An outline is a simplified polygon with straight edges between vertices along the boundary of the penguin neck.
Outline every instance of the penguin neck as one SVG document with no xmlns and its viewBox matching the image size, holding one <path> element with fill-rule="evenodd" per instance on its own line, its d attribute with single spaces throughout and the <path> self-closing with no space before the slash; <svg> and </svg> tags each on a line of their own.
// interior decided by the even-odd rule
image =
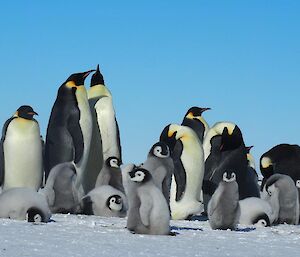
<svg viewBox="0 0 300 257">
<path fill-rule="evenodd" d="M 109 97 L 111 98 L 112 96 L 110 92 L 106 86 L 101 84 L 97 84 L 99 85 L 92 86 L 88 91 L 88 99 L 95 98 L 103 97 L 104 96 Z"/>
</svg>

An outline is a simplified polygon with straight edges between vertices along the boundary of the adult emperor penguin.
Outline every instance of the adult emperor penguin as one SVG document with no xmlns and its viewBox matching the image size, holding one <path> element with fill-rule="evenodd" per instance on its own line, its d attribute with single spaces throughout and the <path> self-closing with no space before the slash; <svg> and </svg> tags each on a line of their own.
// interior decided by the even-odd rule
<svg viewBox="0 0 300 257">
<path fill-rule="evenodd" d="M 288 175 L 293 179 L 295 183 L 300 179 L 300 146 L 296 145 L 284 144 L 279 144 L 272 148 L 261 156 L 260 161 L 260 169 L 262 174 L 264 178 L 263 180 L 261 189 L 262 189 L 267 179 L 274 174 L 277 173 Z"/>
<path fill-rule="evenodd" d="M 105 160 L 112 156 L 117 157 L 122 163 L 121 149 L 119 129 L 115 114 L 115 111 L 113 105 L 112 96 L 109 90 L 104 84 L 103 76 L 101 74 L 99 70 L 99 64 L 92 80 L 91 86 L 88 92 L 88 96 L 89 100 L 94 102 L 94 108 L 96 113 L 98 126 L 99 126 L 102 140 L 103 158 Z"/>
<path fill-rule="evenodd" d="M 223 180 L 219 183 L 218 187 L 214 193 L 208 205 L 208 212 L 209 222 L 212 229 L 220 229 L 224 230 L 229 229 L 236 229 L 239 220 L 240 212 L 238 186 L 235 173 L 227 171 L 223 175 Z"/>
<path fill-rule="evenodd" d="M 90 215 L 102 216 L 107 217 L 126 217 L 126 212 L 128 208 L 126 199 L 125 194 L 109 185 L 103 185 L 96 188 L 91 191 L 82 199 L 81 203 L 83 214 Z"/>
<path fill-rule="evenodd" d="M 165 197 L 168 204 L 170 200 L 170 195 L 171 183 L 174 167 L 173 161 L 171 157 L 170 152 L 168 145 L 163 142 L 156 142 L 151 148 L 149 152 L 146 161 L 140 166 L 147 170 L 151 173 L 153 180 L 155 184 L 162 192 Z"/>
<path fill-rule="evenodd" d="M 290 176 L 282 174 L 274 174 L 266 181 L 265 188 L 264 198 L 269 202 L 272 207 L 274 211 L 278 213 L 278 217 L 275 223 L 282 224 L 282 223 L 293 224 L 297 225 L 299 222 L 299 208 L 298 191 L 294 181 L 292 180 Z"/>
<path fill-rule="evenodd" d="M 82 179 L 85 174 L 87 161 L 91 139 L 92 127 L 92 119 L 87 97 L 87 93 L 84 84 L 85 79 L 93 70 L 85 72 L 72 74 L 59 88 L 56 100 L 53 106 L 48 125 L 45 147 L 45 175 L 47 179 L 51 169 L 56 165 L 61 163 L 73 161 L 75 163 L 77 175 L 76 188 L 82 187 Z"/>
<path fill-rule="evenodd" d="M 38 114 L 29 106 L 25 105 L 20 107 L 12 117 L 5 122 L 3 129 L 0 147 L 0 181 L 4 190 L 14 187 L 27 187 L 36 190 L 40 188 L 42 181 L 43 171 L 42 142 L 40 136 L 40 130 L 38 122 L 33 117 Z"/>
<path fill-rule="evenodd" d="M 48 222 L 51 216 L 51 212 L 49 208 L 46 200 L 44 196 L 40 194 L 35 190 L 31 188 L 22 188 L 11 188 L 4 191 L 0 196 L 0 218 L 7 218 L 12 219 L 23 220 L 27 219 L 30 222 Z"/>
<path fill-rule="evenodd" d="M 121 161 L 116 157 L 112 156 L 107 159 L 104 164 L 97 178 L 96 184 L 96 188 L 97 187 L 105 185 L 109 185 L 123 193 L 125 192 L 124 189 L 122 181 L 122 174 L 120 166 L 121 166 Z"/>
<path fill-rule="evenodd" d="M 182 126 L 175 124 L 170 124 L 168 131 L 168 137 L 170 138 L 174 137 L 174 139 L 180 142 L 181 148 L 181 152 L 174 156 L 173 154 L 174 168 L 174 175 L 171 186 L 170 203 L 171 213 L 173 219 L 185 219 L 192 215 L 200 212 L 202 205 L 200 201 L 200 195 L 204 172 L 204 167 L 203 150 L 202 145 L 196 133 L 190 128 L 186 126 Z"/>
<path fill-rule="evenodd" d="M 206 111 L 212 109 L 210 108 L 204 108 L 196 107 L 194 106 L 189 109 L 186 114 L 181 125 L 190 127 L 191 128 L 195 131 L 198 136 L 201 143 L 203 143 L 204 138 L 208 132 L 209 126 L 202 116 L 202 113 Z"/>
<path fill-rule="evenodd" d="M 130 176 L 129 181 L 129 187 L 131 187 L 130 194 L 128 194 L 128 198 L 134 198 L 134 200 L 137 200 L 137 206 L 131 206 L 132 201 L 129 201 L 129 208 L 127 224 L 127 228 L 134 233 L 141 234 L 164 235 L 170 235 L 170 214 L 167 202 L 161 191 L 155 185 L 152 178 L 151 173 L 147 170 L 142 168 L 136 167 L 127 174 Z"/>
<path fill-rule="evenodd" d="M 243 225 L 252 225 L 260 227 L 264 227 L 272 225 L 272 224 L 276 218 L 277 220 L 277 214 L 273 210 L 270 204 L 266 201 L 260 198 L 256 197 L 250 197 L 239 201 L 241 212 L 239 223 Z"/>
</svg>

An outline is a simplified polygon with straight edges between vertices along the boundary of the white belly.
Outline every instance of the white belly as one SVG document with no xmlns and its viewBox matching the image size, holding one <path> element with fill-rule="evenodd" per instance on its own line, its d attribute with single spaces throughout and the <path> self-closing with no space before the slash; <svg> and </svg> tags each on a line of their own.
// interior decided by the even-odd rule
<svg viewBox="0 0 300 257">
<path fill-rule="evenodd" d="M 11 122 L 8 128 L 3 146 L 4 148 L 5 171 L 4 180 L 4 190 L 13 187 L 28 187 L 37 190 L 40 188 L 42 180 L 42 145 L 41 143 L 39 127 L 37 123 L 32 121 L 27 121 L 16 119 Z"/>
</svg>

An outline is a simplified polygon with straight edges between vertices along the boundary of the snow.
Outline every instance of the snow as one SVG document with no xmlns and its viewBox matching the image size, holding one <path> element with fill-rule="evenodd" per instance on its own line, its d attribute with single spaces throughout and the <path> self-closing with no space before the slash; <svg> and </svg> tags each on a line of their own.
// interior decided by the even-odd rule
<svg viewBox="0 0 300 257">
<path fill-rule="evenodd" d="M 0 220 L 0 256 L 13 257 L 20 256 L 24 257 L 28 256 L 32 257 L 81 256 L 95 257 L 106 256 L 120 256 L 124 257 L 139 256 L 182 256 L 186 257 L 195 256 L 229 256 L 233 257 L 250 256 L 270 256 L 274 257 L 281 256 L 299 256 L 300 246 L 300 226 L 286 225 L 281 225 L 268 228 L 241 228 L 237 231 L 215 231 L 211 229 L 207 221 L 171 221 L 172 231 L 177 232 L 177 236 L 153 236 L 132 234 L 125 229 L 126 223 L 126 218 L 106 218 L 93 216 L 56 214 L 51 217 L 54 221 L 47 224 L 35 224 L 19 221 L 4 219 Z"/>
</svg>

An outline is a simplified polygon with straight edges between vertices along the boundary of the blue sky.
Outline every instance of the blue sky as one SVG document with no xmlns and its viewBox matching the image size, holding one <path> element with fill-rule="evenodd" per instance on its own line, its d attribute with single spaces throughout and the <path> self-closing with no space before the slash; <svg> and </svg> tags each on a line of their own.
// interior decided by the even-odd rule
<svg viewBox="0 0 300 257">
<path fill-rule="evenodd" d="M 50 113 L 58 88 L 70 74 L 94 68 L 99 63 L 107 85 L 113 94 L 116 111 L 120 126 L 124 158 L 125 162 L 140 162 L 144 160 L 151 145 L 156 142 L 162 129 L 166 124 L 174 122 L 180 123 L 187 109 L 191 106 L 211 107 L 213 109 L 203 115 L 210 125 L 223 120 L 232 121 L 238 124 L 242 130 L 246 144 L 255 146 L 252 150 L 256 158 L 273 146 L 279 143 L 299 143 L 300 119 L 299 115 L 300 81 L 300 1 L 268 1 L 258 0 L 256 1 L 47 1 L 6 1 L 1 3 L 0 18 L 1 33 L 0 42 L 1 97 L 0 120 L 1 124 L 14 113 L 20 105 L 29 104 L 40 114 L 38 118 L 43 136 L 45 133 Z M 85 84 L 89 88 L 89 78 Z"/>
</svg>

